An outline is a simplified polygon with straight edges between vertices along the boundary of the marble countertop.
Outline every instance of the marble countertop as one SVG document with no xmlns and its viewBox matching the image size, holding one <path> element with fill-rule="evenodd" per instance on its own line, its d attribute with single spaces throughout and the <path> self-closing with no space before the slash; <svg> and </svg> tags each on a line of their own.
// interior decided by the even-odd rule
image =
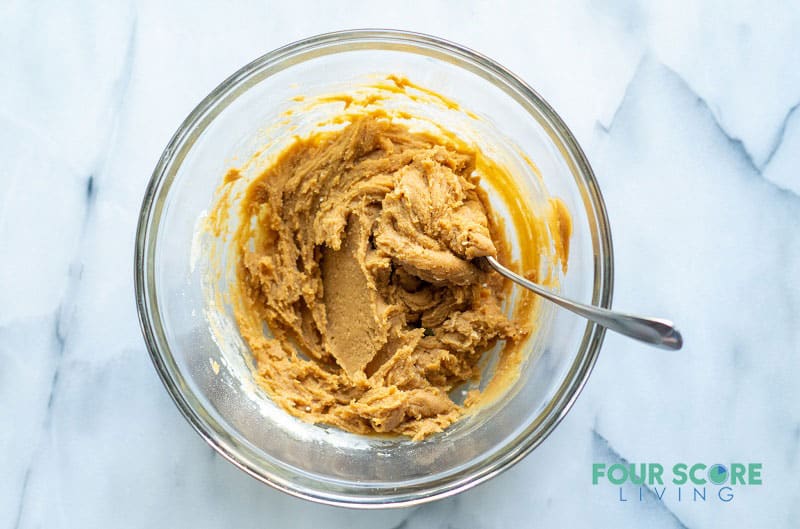
<svg viewBox="0 0 800 529">
<path fill-rule="evenodd" d="M 0 527 L 345 527 L 349 528 L 632 527 L 668 528 L 755 527 L 800 527 L 800 186 L 800 12 L 794 2 L 641 2 L 637 0 L 546 2 L 427 2 L 389 6 L 376 2 L 158 2 L 4 2 L 0 7 L 0 249 L 0 464 Z M 615 308 L 668 315 L 680 323 L 687 345 L 679 354 L 654 350 L 609 334 L 593 375 L 575 406 L 553 435 L 516 467 L 467 493 L 415 509 L 363 512 L 321 506 L 295 499 L 254 481 L 218 456 L 185 422 L 161 385 L 146 353 L 134 307 L 132 261 L 134 233 L 141 199 L 155 162 L 178 124 L 214 86 L 240 66 L 270 49 L 312 34 L 351 27 L 393 27 L 435 34 L 464 44 L 497 59 L 524 78 L 552 103 L 579 138 L 598 175 L 613 226 L 616 267 Z M 606 480 L 592 485 L 593 463 L 623 463 L 761 463 L 761 485 L 736 486 L 732 501 L 722 501 L 718 487 L 708 487 L 707 500 L 692 499 L 692 487 L 669 487 L 660 500 L 651 488 L 620 490 Z"/>
</svg>

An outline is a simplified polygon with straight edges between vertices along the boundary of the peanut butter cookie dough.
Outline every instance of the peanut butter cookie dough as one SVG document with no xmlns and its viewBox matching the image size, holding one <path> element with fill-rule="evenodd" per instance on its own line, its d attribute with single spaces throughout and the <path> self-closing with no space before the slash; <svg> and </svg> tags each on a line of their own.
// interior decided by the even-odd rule
<svg viewBox="0 0 800 529">
<path fill-rule="evenodd" d="M 240 220 L 233 240 L 237 258 L 236 317 L 240 332 L 255 357 L 256 376 L 271 398 L 290 413 L 310 422 L 330 424 L 355 433 L 397 433 L 419 440 L 448 426 L 464 413 L 466 405 L 456 404 L 448 394 L 463 382 L 479 378 L 481 355 L 501 340 L 508 351 L 529 335 L 533 302 L 521 303 L 511 318 L 501 308 L 510 286 L 497 274 L 482 269 L 472 260 L 484 255 L 509 255 L 501 223 L 492 211 L 476 175 L 476 151 L 424 132 L 413 132 L 384 113 L 374 112 L 349 118 L 347 126 L 298 139 L 248 185 L 240 201 Z M 563 219 L 569 236 L 568 214 Z"/>
</svg>

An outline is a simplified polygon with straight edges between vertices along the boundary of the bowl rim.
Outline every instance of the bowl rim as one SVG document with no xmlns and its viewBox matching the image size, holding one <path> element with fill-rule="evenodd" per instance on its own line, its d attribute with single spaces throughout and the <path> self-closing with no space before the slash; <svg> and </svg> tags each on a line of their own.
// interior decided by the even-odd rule
<svg viewBox="0 0 800 529">
<path fill-rule="evenodd" d="M 604 201 L 591 166 L 576 139 L 564 122 L 548 103 L 524 81 L 494 60 L 459 44 L 426 34 L 392 29 L 351 29 L 320 34 L 296 41 L 264 54 L 233 73 L 206 96 L 183 121 L 160 156 L 144 195 L 138 220 L 133 264 L 136 303 L 139 322 L 150 358 L 166 390 L 192 428 L 220 455 L 257 480 L 293 496 L 328 505 L 367 509 L 414 506 L 455 495 L 486 481 L 513 466 L 545 440 L 570 410 L 586 383 L 599 354 L 605 332 L 603 327 L 587 322 L 580 348 L 565 378 L 544 410 L 500 450 L 499 455 L 442 478 L 428 487 L 380 495 L 344 493 L 301 485 L 280 475 L 280 467 L 268 469 L 254 463 L 241 452 L 251 450 L 226 433 L 212 427 L 216 422 L 190 390 L 171 354 L 159 314 L 155 290 L 155 244 L 162 210 L 172 181 L 185 156 L 208 125 L 237 97 L 262 80 L 293 65 L 316 57 L 360 49 L 377 49 L 407 51 L 446 60 L 498 85 L 509 95 L 562 141 L 572 159 L 574 175 L 582 177 L 586 193 L 583 199 L 589 217 L 594 255 L 594 278 L 592 304 L 610 309 L 613 292 L 613 250 L 609 222 Z M 530 111 L 531 107 L 545 116 L 547 123 L 543 123 Z"/>
</svg>

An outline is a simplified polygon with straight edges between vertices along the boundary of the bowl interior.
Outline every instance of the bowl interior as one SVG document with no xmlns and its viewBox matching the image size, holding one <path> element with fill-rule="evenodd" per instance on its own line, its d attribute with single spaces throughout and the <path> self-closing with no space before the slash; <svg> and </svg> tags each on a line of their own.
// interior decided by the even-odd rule
<svg viewBox="0 0 800 529">
<path fill-rule="evenodd" d="M 230 167 L 240 166 L 260 150 L 264 162 L 294 134 L 303 134 L 334 107 L 320 110 L 321 114 L 286 114 L 300 96 L 346 91 L 385 74 L 397 74 L 453 99 L 482 118 L 472 131 L 456 117 L 432 116 L 440 120 L 452 119 L 447 128 L 482 137 L 485 152 L 511 166 L 523 200 L 540 213 L 544 192 L 563 200 L 572 215 L 573 228 L 567 274 L 560 280 L 560 292 L 585 303 L 606 304 L 610 301 L 610 246 L 602 204 L 587 164 L 568 132 L 547 106 L 490 61 L 432 39 L 389 32 L 363 32 L 313 39 L 267 55 L 235 74 L 202 103 L 177 134 L 158 167 L 143 212 L 139 236 L 140 309 L 150 351 L 169 390 L 191 423 L 224 455 L 255 476 L 292 493 L 330 503 L 355 505 L 406 504 L 437 497 L 473 484 L 507 466 L 543 439 L 566 411 L 590 372 L 603 332 L 570 313 L 541 302 L 537 317 L 539 331 L 526 343 L 527 359 L 516 382 L 496 401 L 439 434 L 417 443 L 403 438 L 366 437 L 301 422 L 276 407 L 249 376 L 248 354 L 227 306 L 209 292 L 223 292 L 229 277 L 208 278 L 212 260 L 228 260 L 224 244 L 210 239 L 201 228 L 223 176 Z M 504 216 L 509 213 L 498 193 L 488 190 L 495 208 Z M 506 224 L 516 257 L 527 249 L 518 246 L 511 222 Z M 521 152 L 539 167 L 537 176 L 521 157 Z"/>
</svg>

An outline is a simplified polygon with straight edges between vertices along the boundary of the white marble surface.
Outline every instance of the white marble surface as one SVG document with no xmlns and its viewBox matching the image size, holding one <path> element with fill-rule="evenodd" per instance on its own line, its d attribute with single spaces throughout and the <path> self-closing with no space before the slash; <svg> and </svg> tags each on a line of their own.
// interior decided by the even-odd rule
<svg viewBox="0 0 800 529">
<path fill-rule="evenodd" d="M 696 1 L 438 2 L 385 6 L 378 2 L 112 2 L 9 1 L 0 3 L 0 413 L 0 527 L 453 527 L 753 527 L 800 527 L 800 232 L 800 10 L 796 2 Z M 491 55 L 525 78 L 555 106 L 578 136 L 597 172 L 613 224 L 616 259 L 615 306 L 669 315 L 681 324 L 687 347 L 679 354 L 661 353 L 609 335 L 593 375 L 573 410 L 546 442 L 512 470 L 465 494 L 416 509 L 364 513 L 314 505 L 279 493 L 251 479 L 217 456 L 189 427 L 165 393 L 146 354 L 135 314 L 132 278 L 133 237 L 140 199 L 158 156 L 181 120 L 220 80 L 251 59 L 289 41 L 329 30 L 366 26 L 402 28 L 437 34 Z M 733 502 L 619 501 L 614 488 L 591 485 L 591 463 L 762 461 L 764 485 L 739 489 Z"/>
</svg>

